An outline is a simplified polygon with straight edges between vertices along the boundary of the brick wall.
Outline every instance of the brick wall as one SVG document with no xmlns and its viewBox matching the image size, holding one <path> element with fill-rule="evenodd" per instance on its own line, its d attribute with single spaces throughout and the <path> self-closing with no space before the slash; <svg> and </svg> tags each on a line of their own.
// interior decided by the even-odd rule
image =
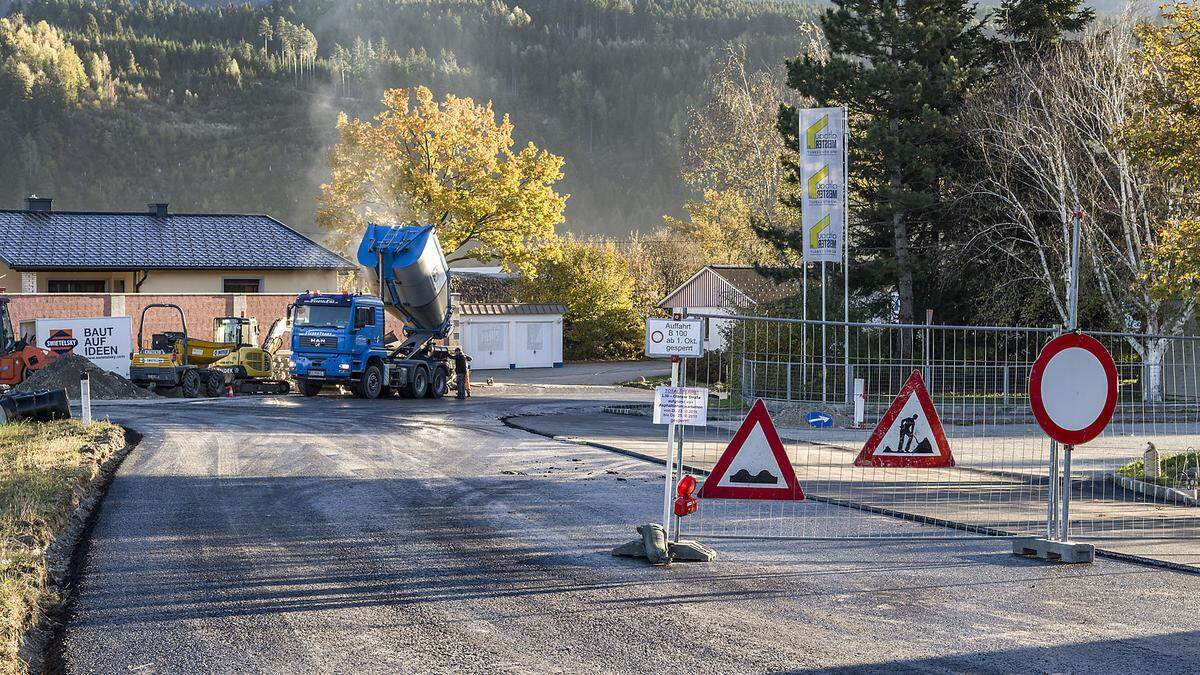
<svg viewBox="0 0 1200 675">
<path fill-rule="evenodd" d="M 41 318 L 131 316 L 135 342 L 142 309 L 151 303 L 174 304 L 183 308 L 190 336 L 202 339 L 213 339 L 213 321 L 216 317 L 241 315 L 243 306 L 247 318 L 257 318 L 263 336 L 276 318 L 281 318 L 296 296 L 289 294 L 161 294 L 18 294 L 10 296 L 10 309 L 15 328 L 20 329 L 21 322 Z M 169 309 L 155 308 L 147 314 L 144 328 L 146 348 L 153 333 L 180 330 L 178 313 Z"/>
<path fill-rule="evenodd" d="M 296 296 L 291 294 L 44 294 L 16 294 L 9 296 L 14 329 L 20 331 L 21 322 L 41 318 L 128 316 L 132 318 L 133 339 L 136 343 L 141 311 L 149 304 L 174 304 L 183 308 L 190 336 L 199 339 L 213 339 L 213 319 L 225 316 L 244 316 L 258 319 L 261 340 L 275 320 L 284 316 L 288 306 L 294 302 Z M 177 311 L 156 307 L 147 314 L 144 330 L 145 347 L 149 348 L 151 335 L 160 332 L 180 330 Z M 387 329 L 402 337 L 403 322 L 385 311 Z"/>
</svg>

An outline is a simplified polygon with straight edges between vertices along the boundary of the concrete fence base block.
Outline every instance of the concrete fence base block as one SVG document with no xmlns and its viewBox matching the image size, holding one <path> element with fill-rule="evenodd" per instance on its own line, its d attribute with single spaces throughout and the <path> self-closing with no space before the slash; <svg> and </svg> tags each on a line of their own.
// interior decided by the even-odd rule
<svg viewBox="0 0 1200 675">
<path fill-rule="evenodd" d="M 1057 541 L 1040 538 L 1028 537 L 1013 539 L 1013 554 L 1039 558 L 1050 561 L 1058 561 L 1066 563 L 1094 563 L 1095 548 L 1092 544 Z"/>
<path fill-rule="evenodd" d="M 643 540 L 639 538 L 617 546 L 612 551 L 612 555 L 617 556 L 646 558 Z"/>
<path fill-rule="evenodd" d="M 712 562 L 716 560 L 717 556 L 716 551 L 696 541 L 686 540 L 669 543 L 669 549 L 671 557 L 676 561 L 687 562 Z"/>
<path fill-rule="evenodd" d="M 641 535 L 641 539 L 628 542 L 613 549 L 612 554 L 616 556 L 623 556 L 644 558 L 656 565 L 665 565 L 671 563 L 671 556 L 667 541 L 665 529 L 657 523 L 649 523 L 637 527 L 637 532 Z"/>
</svg>

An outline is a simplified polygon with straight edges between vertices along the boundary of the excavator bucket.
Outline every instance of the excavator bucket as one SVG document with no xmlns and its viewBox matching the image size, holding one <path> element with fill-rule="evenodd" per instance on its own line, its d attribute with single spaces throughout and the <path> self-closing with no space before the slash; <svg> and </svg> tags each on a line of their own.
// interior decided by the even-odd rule
<svg viewBox="0 0 1200 675">
<path fill-rule="evenodd" d="M 0 397 L 0 424 L 24 420 L 44 422 L 60 419 L 71 419 L 71 414 L 68 397 L 64 389 L 42 391 L 25 393 L 14 393 Z"/>
</svg>

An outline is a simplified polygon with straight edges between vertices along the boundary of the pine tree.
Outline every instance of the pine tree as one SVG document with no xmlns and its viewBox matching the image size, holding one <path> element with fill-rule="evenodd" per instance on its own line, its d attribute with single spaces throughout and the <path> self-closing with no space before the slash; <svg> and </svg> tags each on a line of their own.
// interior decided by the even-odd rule
<svg viewBox="0 0 1200 675">
<path fill-rule="evenodd" d="M 1018 56 L 1023 57 L 1042 50 L 1060 40 L 1067 33 L 1080 33 L 1095 19 L 1095 11 L 1090 8 L 1080 9 L 1081 0 L 1004 0 L 996 13 L 996 27 L 1005 44 L 1013 49 Z"/>
<path fill-rule="evenodd" d="M 808 55 L 788 62 L 788 85 L 819 106 L 847 106 L 851 117 L 850 169 L 853 281 L 868 292 L 894 289 L 899 297 L 899 319 L 912 323 L 919 307 L 935 294 L 938 246 L 954 225 L 946 203 L 945 178 L 965 158 L 956 119 L 969 89 L 987 75 L 991 57 L 991 45 L 975 15 L 975 6 L 963 0 L 834 0 L 820 20 L 832 54 L 825 60 Z M 760 224 L 761 235 L 788 257 L 798 254 L 801 234 Z M 792 148 L 797 144 L 797 110 L 785 106 L 780 112 L 779 129 Z M 799 169 L 793 165 L 788 181 L 799 183 Z M 799 209 L 798 198 L 784 203 Z"/>
<path fill-rule="evenodd" d="M 264 52 L 269 49 L 269 42 L 274 34 L 274 28 L 269 17 L 264 16 L 260 21 L 258 29 L 258 33 L 264 40 Z"/>
</svg>

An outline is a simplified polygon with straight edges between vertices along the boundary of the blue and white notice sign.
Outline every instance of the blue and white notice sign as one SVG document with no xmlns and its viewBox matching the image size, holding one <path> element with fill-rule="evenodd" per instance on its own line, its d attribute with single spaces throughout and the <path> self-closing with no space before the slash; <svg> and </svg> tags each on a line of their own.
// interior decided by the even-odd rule
<svg viewBox="0 0 1200 675">
<path fill-rule="evenodd" d="M 833 416 L 827 413 L 814 411 L 807 414 L 807 420 L 810 426 L 817 428 L 827 428 L 833 426 Z"/>
</svg>

